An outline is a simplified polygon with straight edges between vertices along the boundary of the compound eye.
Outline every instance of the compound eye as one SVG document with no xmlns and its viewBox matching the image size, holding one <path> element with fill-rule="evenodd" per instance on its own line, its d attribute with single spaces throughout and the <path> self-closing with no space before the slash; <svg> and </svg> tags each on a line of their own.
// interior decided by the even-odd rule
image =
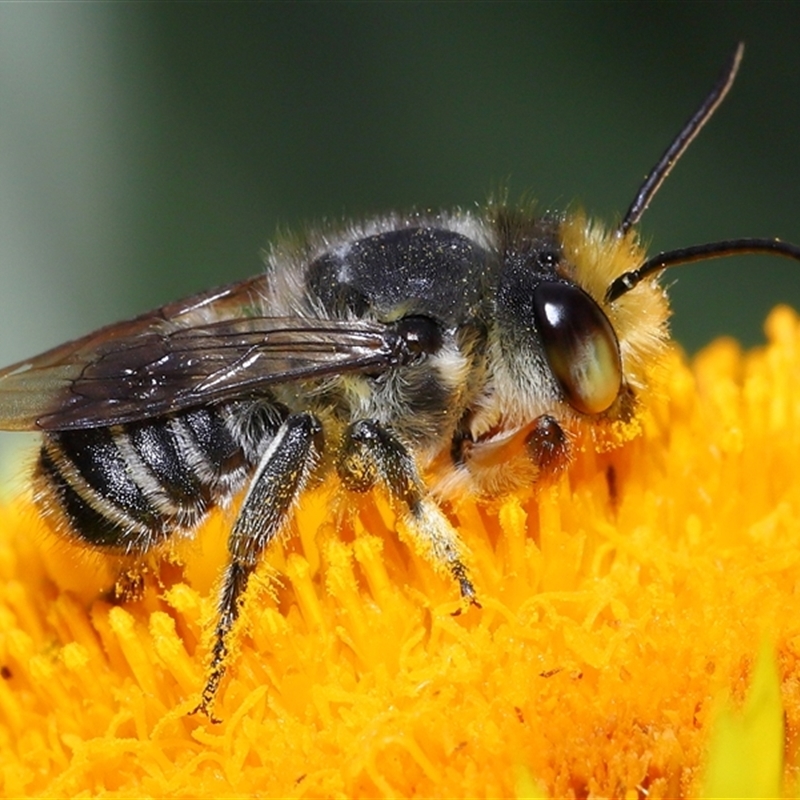
<svg viewBox="0 0 800 800">
<path fill-rule="evenodd" d="M 546 282 L 537 285 L 534 291 L 534 308 L 535 322 L 543 344 L 548 362 L 568 402 L 575 410 L 588 415 L 598 414 L 608 409 L 619 394 L 622 378 L 620 355 L 616 336 L 609 320 L 594 300 L 578 287 L 566 283 Z"/>
</svg>

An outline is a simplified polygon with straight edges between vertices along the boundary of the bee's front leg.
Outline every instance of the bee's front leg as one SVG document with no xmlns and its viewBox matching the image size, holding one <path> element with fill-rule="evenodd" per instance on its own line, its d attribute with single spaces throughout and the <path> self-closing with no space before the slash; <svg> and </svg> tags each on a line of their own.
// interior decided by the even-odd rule
<svg viewBox="0 0 800 800">
<path fill-rule="evenodd" d="M 435 502 L 428 496 L 414 461 L 405 447 L 375 420 L 362 420 L 352 424 L 346 431 L 337 467 L 340 476 L 347 489 L 364 492 L 380 481 L 394 500 L 400 502 L 407 512 L 408 527 L 434 566 L 447 568 L 458 583 L 462 597 L 472 603 L 476 603 L 476 593 L 463 560 L 464 547 L 456 531 Z"/>
<path fill-rule="evenodd" d="M 214 699 L 226 669 L 229 636 L 239 615 L 244 592 L 251 574 L 257 566 L 260 555 L 281 530 L 293 505 L 303 489 L 311 472 L 318 461 L 322 448 L 322 429 L 320 424 L 311 414 L 296 414 L 287 418 L 280 427 L 264 453 L 254 474 L 228 541 L 230 560 L 223 577 L 209 673 L 199 704 L 192 713 L 202 712 L 215 722 L 211 712 Z"/>
<path fill-rule="evenodd" d="M 547 415 L 543 415 L 536 418 L 534 426 L 526 439 L 526 444 L 529 456 L 540 470 L 540 478 L 556 476 L 569 464 L 570 450 L 569 440 L 564 430 L 554 417 Z"/>
</svg>

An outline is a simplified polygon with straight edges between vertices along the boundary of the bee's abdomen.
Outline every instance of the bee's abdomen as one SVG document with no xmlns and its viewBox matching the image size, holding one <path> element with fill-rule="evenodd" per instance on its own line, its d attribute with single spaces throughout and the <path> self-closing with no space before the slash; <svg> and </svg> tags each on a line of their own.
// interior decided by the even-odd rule
<svg viewBox="0 0 800 800">
<path fill-rule="evenodd" d="M 72 533 L 93 546 L 142 554 L 177 530 L 186 530 L 196 526 L 209 509 L 225 500 L 241 486 L 251 467 L 218 410 L 204 407 L 170 418 L 149 420 L 125 425 L 48 433 L 42 446 L 35 474 L 37 497 L 46 511 L 64 521 Z"/>
</svg>

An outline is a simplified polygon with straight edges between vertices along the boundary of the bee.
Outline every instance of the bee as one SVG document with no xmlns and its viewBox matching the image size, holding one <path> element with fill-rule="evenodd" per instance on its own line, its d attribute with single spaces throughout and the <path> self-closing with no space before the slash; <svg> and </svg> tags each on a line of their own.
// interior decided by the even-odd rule
<svg viewBox="0 0 800 800">
<path fill-rule="evenodd" d="M 181 300 L 130 320 L 112 325 L 0 371 L 0 429 L 41 431 L 42 443 L 32 478 L 36 502 L 55 530 L 86 546 L 136 562 L 178 534 L 191 534 L 211 509 L 244 494 L 229 535 L 207 674 L 196 710 L 211 717 L 248 581 L 264 553 L 284 529 L 306 487 L 333 471 L 346 491 L 365 492 L 379 485 L 389 494 L 411 535 L 435 567 L 452 575 L 465 604 L 478 602 L 462 542 L 440 505 L 458 492 L 495 495 L 554 476 L 569 463 L 571 431 L 631 418 L 651 365 L 667 344 L 668 302 L 658 276 L 675 265 L 743 253 L 766 253 L 800 260 L 800 248 L 775 239 L 743 238 L 682 248 L 647 258 L 634 229 L 666 176 L 731 88 L 744 48 L 738 45 L 713 88 L 649 173 L 619 225 L 608 229 L 579 215 L 542 214 L 496 202 L 477 212 L 391 214 L 306 234 L 303 240 L 273 244 L 263 274 Z"/>
</svg>

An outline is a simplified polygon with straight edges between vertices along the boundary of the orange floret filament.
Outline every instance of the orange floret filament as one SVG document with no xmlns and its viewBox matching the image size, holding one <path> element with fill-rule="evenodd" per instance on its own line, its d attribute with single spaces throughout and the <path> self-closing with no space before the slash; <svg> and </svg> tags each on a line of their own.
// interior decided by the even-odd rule
<svg viewBox="0 0 800 800">
<path fill-rule="evenodd" d="M 669 353 L 660 386 L 644 396 L 637 420 L 624 430 L 576 440 L 575 461 L 558 481 L 489 504 L 466 499 L 445 508 L 466 543 L 481 608 L 462 609 L 456 588 L 395 532 L 396 516 L 379 493 L 367 496 L 336 522 L 337 486 L 329 481 L 304 498 L 289 536 L 271 550 L 248 591 L 241 628 L 215 710 L 221 725 L 190 715 L 204 682 L 209 634 L 230 514 L 216 513 L 196 539 L 156 565 L 140 600 L 114 606 L 103 593 L 113 578 L 111 567 L 51 540 L 26 497 L 0 508 L 0 785 L 5 796 L 448 796 L 509 796 L 539 789 L 552 796 L 692 796 L 701 791 L 709 731 L 723 697 L 742 703 L 763 640 L 774 650 L 784 719 L 784 792 L 794 786 L 800 702 L 800 320 L 782 307 L 767 320 L 768 345 L 745 354 L 729 339 L 713 343 L 689 367 L 676 352 Z"/>
</svg>

